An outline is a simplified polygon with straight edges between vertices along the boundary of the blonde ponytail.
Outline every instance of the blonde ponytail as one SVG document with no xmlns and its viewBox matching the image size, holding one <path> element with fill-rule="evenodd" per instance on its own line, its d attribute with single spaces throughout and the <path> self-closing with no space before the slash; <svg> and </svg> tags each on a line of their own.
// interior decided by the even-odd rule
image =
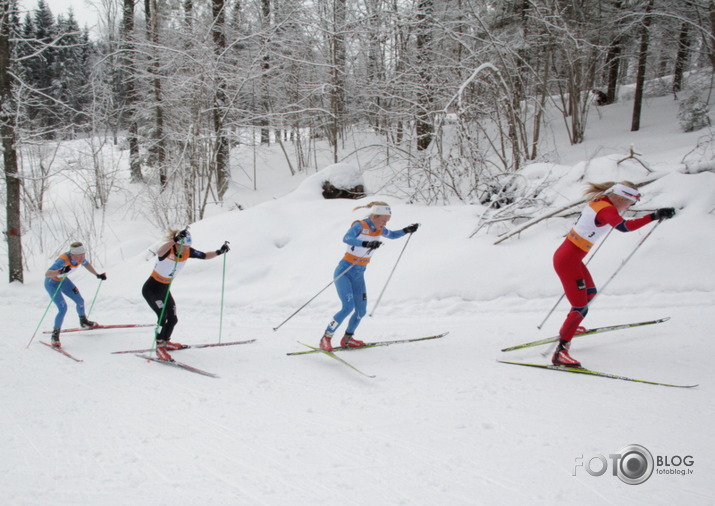
<svg viewBox="0 0 715 506">
<path fill-rule="evenodd" d="M 608 192 L 614 185 L 619 184 L 635 189 L 637 188 L 636 185 L 631 182 L 627 181 L 622 181 L 618 183 L 610 181 L 611 182 L 596 183 L 588 182 L 586 190 L 584 190 L 583 195 L 586 196 L 588 201 L 593 201 L 607 194 Z"/>
<path fill-rule="evenodd" d="M 368 209 L 378 205 L 381 206 L 390 206 L 386 203 L 381 201 L 374 201 L 365 205 L 356 207 L 353 210 L 353 211 L 364 208 L 368 208 Z"/>
</svg>

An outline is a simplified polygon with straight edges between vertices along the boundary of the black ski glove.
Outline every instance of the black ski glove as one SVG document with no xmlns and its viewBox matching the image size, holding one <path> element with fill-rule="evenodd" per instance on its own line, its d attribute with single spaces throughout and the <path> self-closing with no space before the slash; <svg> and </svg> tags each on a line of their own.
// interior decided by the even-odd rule
<svg viewBox="0 0 715 506">
<path fill-rule="evenodd" d="M 653 221 L 660 220 L 669 219 L 675 216 L 676 212 L 674 208 L 671 207 L 667 208 L 661 208 L 657 210 L 651 214 Z"/>
<path fill-rule="evenodd" d="M 60 275 L 61 274 L 64 274 L 70 272 L 71 270 L 71 266 L 69 265 L 67 265 L 65 266 L 59 270 Z"/>
<path fill-rule="evenodd" d="M 403 232 L 408 233 L 414 233 L 419 228 L 419 224 L 417 223 L 415 223 L 403 228 Z"/>
<path fill-rule="evenodd" d="M 229 251 L 230 251 L 229 242 L 227 241 L 225 241 L 223 245 L 217 250 L 216 249 L 216 254 L 219 255 L 226 253 Z"/>
<path fill-rule="evenodd" d="M 181 242 L 181 241 L 187 237 L 188 233 L 188 229 L 184 229 L 179 232 L 173 237 L 173 241 L 177 243 Z"/>
<path fill-rule="evenodd" d="M 101 273 L 96 275 L 97 278 L 103 281 L 107 279 L 106 273 Z"/>
<path fill-rule="evenodd" d="M 383 244 L 379 241 L 363 241 L 362 246 L 366 248 L 373 249 L 377 249 Z"/>
</svg>

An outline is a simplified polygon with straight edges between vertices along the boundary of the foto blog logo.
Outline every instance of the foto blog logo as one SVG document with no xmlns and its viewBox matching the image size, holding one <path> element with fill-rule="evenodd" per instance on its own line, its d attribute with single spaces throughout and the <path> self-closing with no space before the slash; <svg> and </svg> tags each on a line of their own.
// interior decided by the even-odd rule
<svg viewBox="0 0 715 506">
<path fill-rule="evenodd" d="M 650 478 L 654 469 L 654 460 L 651 453 L 643 446 L 635 444 L 631 444 L 623 448 L 617 453 L 608 455 L 611 462 L 612 474 L 620 479 L 626 484 L 635 485 L 643 483 Z M 601 476 L 607 472 L 609 465 L 608 460 L 602 454 L 598 454 L 585 462 L 583 456 L 577 457 L 574 469 L 573 476 L 575 476 L 578 469 L 582 466 L 590 476 Z"/>
<path fill-rule="evenodd" d="M 655 461 L 650 451 L 642 445 L 632 444 L 623 448 L 617 453 L 608 455 L 608 460 L 604 455 L 598 454 L 585 461 L 583 456 L 575 458 L 574 477 L 579 468 L 583 468 L 589 475 L 597 477 L 604 475 L 608 470 L 610 461 L 613 476 L 617 476 L 623 482 L 630 485 L 637 485 L 643 483 L 649 479 L 657 466 L 657 474 L 668 474 L 687 475 L 693 473 L 692 467 L 694 463 L 693 457 L 689 455 L 685 457 L 675 456 L 657 456 Z M 683 465 L 688 469 L 681 469 Z"/>
</svg>

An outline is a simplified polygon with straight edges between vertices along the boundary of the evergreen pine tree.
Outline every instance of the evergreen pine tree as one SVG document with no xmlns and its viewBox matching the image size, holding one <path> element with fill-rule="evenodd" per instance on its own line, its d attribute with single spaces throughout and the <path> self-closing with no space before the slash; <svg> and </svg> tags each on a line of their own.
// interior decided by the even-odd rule
<svg viewBox="0 0 715 506">
<path fill-rule="evenodd" d="M 52 97 L 61 102 L 58 108 L 58 117 L 60 124 L 75 127 L 87 123 L 88 117 L 84 113 L 91 100 L 91 94 L 89 90 L 90 68 L 92 49 L 88 33 L 81 31 L 71 10 L 67 17 L 58 16 L 57 27 L 57 33 L 60 37 L 52 73 L 53 77 Z"/>
<path fill-rule="evenodd" d="M 37 8 L 32 15 L 27 15 L 22 22 L 20 40 L 16 52 L 23 81 L 28 87 L 23 96 L 26 113 L 25 127 L 47 139 L 71 136 L 78 124 L 87 123 L 90 119 L 84 113 L 92 98 L 88 88 L 93 48 L 87 32 L 80 29 L 72 11 L 66 16 L 59 15 L 56 20 L 45 0 L 38 0 Z"/>
<path fill-rule="evenodd" d="M 53 126 L 57 124 L 57 120 L 52 118 L 57 114 L 53 109 L 53 102 L 51 98 L 53 79 L 53 66 L 55 61 L 56 49 L 51 45 L 55 36 L 55 23 L 53 14 L 44 0 L 38 0 L 38 5 L 31 19 L 27 18 L 23 30 L 28 58 L 22 62 L 25 72 L 26 83 L 30 88 L 27 99 L 27 112 L 30 123 L 29 128 L 39 131 L 46 138 L 54 138 Z"/>
</svg>

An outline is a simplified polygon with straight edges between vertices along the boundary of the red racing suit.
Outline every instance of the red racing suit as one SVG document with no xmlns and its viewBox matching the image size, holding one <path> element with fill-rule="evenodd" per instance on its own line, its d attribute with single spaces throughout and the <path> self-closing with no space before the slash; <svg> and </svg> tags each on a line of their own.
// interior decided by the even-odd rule
<svg viewBox="0 0 715 506">
<path fill-rule="evenodd" d="M 612 227 L 622 232 L 634 231 L 653 221 L 651 214 L 636 219 L 626 220 L 620 216 L 616 208 L 606 195 L 590 202 L 582 212 L 574 226 L 553 256 L 553 262 L 554 268 L 562 283 L 566 296 L 572 307 L 560 331 L 561 340 L 570 341 L 575 333 L 578 326 L 586 315 L 589 301 L 596 295 L 597 291 L 595 284 L 583 260 L 594 244 L 604 236 Z"/>
</svg>

